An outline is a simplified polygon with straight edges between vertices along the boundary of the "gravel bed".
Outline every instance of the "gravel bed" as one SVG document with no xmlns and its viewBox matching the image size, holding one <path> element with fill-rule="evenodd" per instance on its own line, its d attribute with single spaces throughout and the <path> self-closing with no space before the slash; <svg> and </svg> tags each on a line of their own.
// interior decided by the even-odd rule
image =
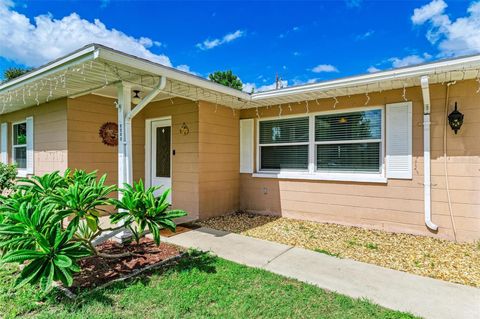
<svg viewBox="0 0 480 319">
<path fill-rule="evenodd" d="M 346 258 L 407 272 L 471 286 L 480 287 L 480 243 L 459 243 L 427 237 L 387 232 L 333 224 L 326 224 L 314 222 L 245 213 L 237 213 L 230 215 L 212 218 L 198 223 L 203 226 L 258 238 L 313 250 L 342 258 Z"/>
</svg>

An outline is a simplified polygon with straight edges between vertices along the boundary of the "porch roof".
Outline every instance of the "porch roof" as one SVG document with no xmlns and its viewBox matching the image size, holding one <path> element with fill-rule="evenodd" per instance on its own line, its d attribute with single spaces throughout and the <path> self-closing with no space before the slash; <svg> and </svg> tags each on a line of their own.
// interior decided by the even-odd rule
<svg viewBox="0 0 480 319">
<path fill-rule="evenodd" d="M 57 99 L 67 97 L 73 98 L 90 93 L 114 98 L 118 97 L 115 85 L 122 81 L 132 83 L 132 89 L 138 89 L 146 94 L 157 84 L 161 76 L 167 77 L 167 85 L 153 100 L 162 100 L 177 97 L 193 100 L 202 100 L 225 105 L 238 109 L 290 103 L 300 101 L 337 97 L 356 94 L 364 94 L 392 89 L 400 89 L 420 85 L 420 76 L 428 75 L 431 83 L 437 83 L 476 78 L 480 85 L 480 55 L 476 55 L 445 60 L 368 74 L 250 94 L 224 86 L 194 75 L 144 59 L 140 58 L 97 44 L 90 44 L 66 56 L 53 61 L 24 75 L 0 85 L 0 114 L 11 112 Z"/>
</svg>

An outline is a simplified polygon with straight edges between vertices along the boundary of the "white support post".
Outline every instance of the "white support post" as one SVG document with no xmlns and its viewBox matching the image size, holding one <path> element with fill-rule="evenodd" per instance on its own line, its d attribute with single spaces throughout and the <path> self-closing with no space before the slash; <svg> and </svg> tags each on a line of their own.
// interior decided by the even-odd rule
<svg viewBox="0 0 480 319">
<path fill-rule="evenodd" d="M 125 120 L 127 115 L 131 109 L 131 87 L 128 83 L 122 82 L 117 85 L 117 98 L 118 120 L 118 178 L 117 182 L 119 187 L 123 187 L 123 184 L 127 182 L 128 171 L 128 167 L 127 163 L 129 158 L 128 149 L 126 146 L 126 141 Z M 120 192 L 118 196 L 121 196 Z"/>
<path fill-rule="evenodd" d="M 128 162 L 131 155 L 129 154 L 126 142 L 125 121 L 127 115 L 131 110 L 131 88 L 130 84 L 123 82 L 117 83 L 117 99 L 118 121 L 118 176 L 117 183 L 119 187 L 123 187 L 124 183 L 128 182 Z M 126 229 L 115 235 L 117 241 L 124 242 L 131 238 L 131 233 Z M 122 193 L 118 191 L 118 199 L 121 200 Z"/>
</svg>

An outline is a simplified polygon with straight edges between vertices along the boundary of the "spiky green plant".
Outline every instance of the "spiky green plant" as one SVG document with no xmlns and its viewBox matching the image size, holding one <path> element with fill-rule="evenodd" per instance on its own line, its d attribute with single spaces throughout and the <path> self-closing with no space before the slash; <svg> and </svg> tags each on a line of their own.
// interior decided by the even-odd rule
<svg viewBox="0 0 480 319">
<path fill-rule="evenodd" d="M 118 211 L 110 217 L 112 223 L 116 224 L 122 221 L 133 234 L 138 243 L 140 237 L 144 235 L 146 228 L 150 231 L 156 244 L 160 244 L 160 229 L 166 228 L 172 231 L 176 231 L 176 225 L 173 220 L 180 217 L 186 216 L 187 212 L 178 209 L 170 210 L 170 204 L 167 199 L 170 189 L 167 190 L 157 197 L 154 193 L 161 187 L 152 187 L 146 188 L 141 180 L 138 182 L 134 182 L 134 185 L 125 184 L 123 189 L 121 189 L 122 195 L 121 200 L 113 199 L 112 202 Z"/>
<path fill-rule="evenodd" d="M 21 180 L 11 194 L 0 197 L 0 263 L 18 262 L 27 264 L 17 281 L 18 285 L 39 283 L 41 288 L 46 291 L 50 289 L 53 281 L 59 281 L 68 286 L 72 284 L 73 273 L 80 270 L 77 263 L 78 259 L 94 255 L 107 258 L 112 257 L 117 258 L 132 255 L 129 253 L 110 255 L 99 252 L 93 243 L 103 232 L 130 228 L 137 241 L 145 233 L 146 227 L 152 233 L 156 243 L 160 244 L 160 228 L 176 229 L 173 219 L 188 214 L 180 210 L 169 210 L 169 204 L 166 199 L 168 195 L 168 190 L 160 196 L 155 196 L 155 192 L 158 188 L 153 187 L 146 189 L 141 181 L 133 186 L 125 185 L 124 189 L 118 190 L 116 185 L 106 185 L 106 174 L 98 178 L 96 172 L 89 173 L 79 170 L 72 172 L 67 170 L 63 176 L 57 172 Z M 114 205 L 119 211 L 112 213 L 111 220 L 115 226 L 108 228 L 102 228 L 99 221 L 99 216 L 104 213 L 106 205 Z M 124 194 L 121 201 L 112 199 L 112 195 L 117 190 Z"/>
</svg>

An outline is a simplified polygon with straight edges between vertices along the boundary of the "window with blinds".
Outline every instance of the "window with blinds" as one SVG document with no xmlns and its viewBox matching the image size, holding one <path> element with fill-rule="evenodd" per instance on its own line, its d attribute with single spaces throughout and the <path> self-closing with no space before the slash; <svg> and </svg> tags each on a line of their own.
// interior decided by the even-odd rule
<svg viewBox="0 0 480 319">
<path fill-rule="evenodd" d="M 356 172 L 379 173 L 381 169 L 382 119 L 381 109 L 373 110 L 332 114 L 315 116 L 315 134 L 316 170 L 323 172 Z"/>
<path fill-rule="evenodd" d="M 309 158 L 309 117 L 294 118 L 262 121 L 259 124 L 259 138 L 260 170 L 307 170 Z"/>
<path fill-rule="evenodd" d="M 320 114 L 291 118 L 259 121 L 258 135 L 259 171 L 292 171 L 296 170 L 323 173 L 381 173 L 383 160 L 382 143 L 382 108 L 359 111 L 338 112 L 326 114 Z"/>
</svg>

